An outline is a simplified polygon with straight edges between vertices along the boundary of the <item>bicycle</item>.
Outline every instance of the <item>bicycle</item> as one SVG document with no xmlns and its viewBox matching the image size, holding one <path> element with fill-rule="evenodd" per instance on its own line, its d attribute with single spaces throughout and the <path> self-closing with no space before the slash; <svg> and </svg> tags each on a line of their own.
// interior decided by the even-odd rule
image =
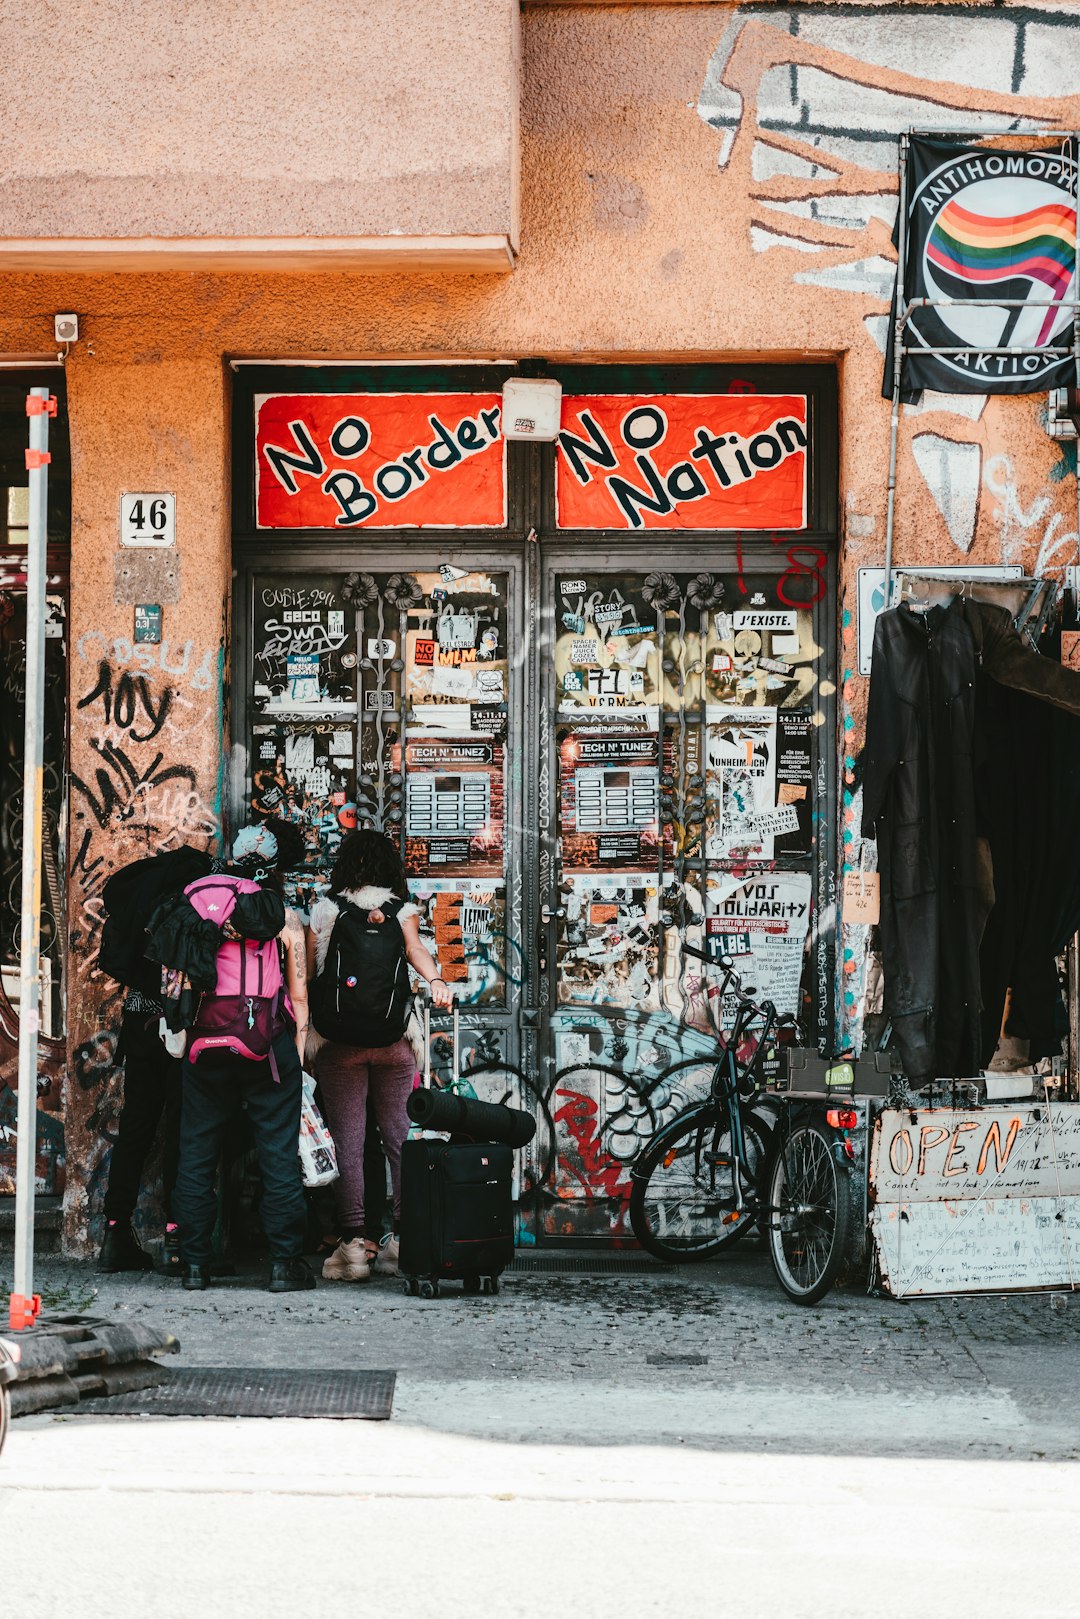
<svg viewBox="0 0 1080 1619">
<path fill-rule="evenodd" d="M 631 1166 L 630 1221 L 638 1243 L 659 1258 L 680 1263 L 711 1258 L 732 1246 L 757 1224 L 763 1227 L 773 1268 L 782 1288 L 794 1301 L 808 1305 L 819 1301 L 831 1288 L 847 1256 L 852 1227 L 854 1191 L 846 1159 L 843 1128 L 833 1127 L 808 1100 L 794 1101 L 764 1090 L 762 1064 L 774 1035 L 780 1045 L 798 1040 L 797 1020 L 779 1016 L 772 1001 L 757 1002 L 744 989 L 731 961 L 683 944 L 683 952 L 724 971 L 721 988 L 710 991 L 707 1000 L 736 1000 L 734 1024 L 725 1036 L 717 1013 L 712 1017 L 721 1049 L 706 1096 L 682 1110 L 651 1137 Z M 777 1125 L 771 1130 L 753 1111 L 766 1100 L 780 1111 Z"/>
</svg>

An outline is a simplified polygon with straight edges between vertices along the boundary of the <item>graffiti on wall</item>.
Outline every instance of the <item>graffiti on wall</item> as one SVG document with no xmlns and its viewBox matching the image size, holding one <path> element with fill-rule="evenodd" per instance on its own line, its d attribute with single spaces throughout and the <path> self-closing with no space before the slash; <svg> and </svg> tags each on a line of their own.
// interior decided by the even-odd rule
<svg viewBox="0 0 1080 1619">
<path fill-rule="evenodd" d="M 77 737 L 70 779 L 69 991 L 73 1037 L 69 1074 L 70 1096 L 82 1099 L 67 1111 L 71 1151 L 78 1151 L 80 1208 L 74 1212 L 76 1229 L 85 1232 L 85 1215 L 100 1206 L 121 1098 L 116 1079 L 116 1050 L 122 996 L 118 987 L 95 971 L 105 913 L 101 892 L 112 873 L 129 862 L 186 844 L 206 848 L 219 831 L 220 811 L 216 781 L 210 793 L 199 763 L 218 724 L 208 725 L 207 707 L 220 701 L 223 648 L 190 641 L 140 644 L 91 629 L 76 639 L 71 675 L 73 724 Z"/>
</svg>

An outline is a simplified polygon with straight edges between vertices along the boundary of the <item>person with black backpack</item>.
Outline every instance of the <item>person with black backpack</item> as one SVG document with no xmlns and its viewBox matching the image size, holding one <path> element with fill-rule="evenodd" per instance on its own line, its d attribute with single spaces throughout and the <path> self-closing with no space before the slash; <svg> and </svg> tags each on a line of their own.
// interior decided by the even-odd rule
<svg viewBox="0 0 1080 1619">
<path fill-rule="evenodd" d="M 420 940 L 417 908 L 409 902 L 403 864 L 391 839 L 371 828 L 350 832 L 341 844 L 331 876 L 330 893 L 311 907 L 308 939 L 309 1009 L 317 1041 L 314 1063 L 327 1120 L 336 1145 L 340 1178 L 336 1185 L 340 1236 L 336 1249 L 323 1264 L 324 1279 L 366 1281 L 374 1274 L 397 1275 L 401 1153 L 410 1125 L 406 1107 L 418 1067 L 406 1031 L 411 1008 L 410 966 L 428 983 L 435 1006 L 450 1007 L 453 994 L 438 973 L 437 963 Z M 369 1091 L 390 1169 L 393 1192 L 393 1227 L 385 1239 L 365 1221 L 364 1152 Z"/>
<path fill-rule="evenodd" d="M 160 902 L 211 870 L 210 854 L 187 845 L 130 863 L 116 871 L 102 889 L 102 904 L 106 913 L 97 960 L 98 970 L 125 988 L 115 1062 L 124 1067 L 123 1099 L 110 1160 L 104 1203 L 105 1228 L 98 1268 L 107 1273 L 150 1270 L 154 1259 L 140 1244 L 131 1226 L 146 1163 L 163 1119 L 163 1195 L 165 1218 L 163 1270 L 179 1271 L 181 1261 L 171 1202 L 178 1158 L 181 1081 L 181 1062 L 166 1049 L 159 1031 L 162 1017 L 161 968 L 145 958 L 146 922 Z"/>
</svg>

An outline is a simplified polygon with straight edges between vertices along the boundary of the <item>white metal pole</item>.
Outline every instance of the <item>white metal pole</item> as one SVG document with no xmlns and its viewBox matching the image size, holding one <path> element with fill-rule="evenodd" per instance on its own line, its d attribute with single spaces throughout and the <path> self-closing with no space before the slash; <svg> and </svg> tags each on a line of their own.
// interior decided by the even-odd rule
<svg viewBox="0 0 1080 1619">
<path fill-rule="evenodd" d="M 908 311 L 906 276 L 909 136 L 900 134 L 898 157 L 898 220 L 897 243 L 898 258 L 893 339 L 893 385 L 891 406 L 885 549 L 884 609 L 888 610 L 891 604 L 899 423 L 901 406 L 902 366 Z"/>
<path fill-rule="evenodd" d="M 29 486 L 29 517 L 27 570 L 25 713 L 19 1027 L 14 1290 L 10 1299 L 10 1327 L 19 1331 L 33 1325 L 41 1303 L 33 1291 L 35 1176 L 36 1168 L 38 1036 L 40 1024 L 40 913 L 42 878 L 43 764 L 48 454 L 48 422 L 56 407 L 47 388 L 33 388 L 28 396 L 29 446 L 26 457 Z"/>
</svg>

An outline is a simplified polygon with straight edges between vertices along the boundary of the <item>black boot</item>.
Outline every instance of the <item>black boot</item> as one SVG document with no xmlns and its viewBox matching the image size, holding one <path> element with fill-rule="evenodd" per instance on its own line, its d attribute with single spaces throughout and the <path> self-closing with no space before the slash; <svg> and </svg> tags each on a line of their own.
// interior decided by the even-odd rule
<svg viewBox="0 0 1080 1619">
<path fill-rule="evenodd" d="M 136 1238 L 130 1223 L 117 1221 L 107 1227 L 100 1254 L 98 1267 L 101 1272 L 110 1273 L 145 1271 L 153 1268 L 153 1259 L 141 1246 Z"/>
<path fill-rule="evenodd" d="M 184 1271 L 184 1265 L 181 1253 L 178 1232 L 175 1228 L 165 1231 L 162 1258 L 157 1270 L 160 1274 L 172 1276 L 181 1276 Z"/>
<path fill-rule="evenodd" d="M 184 1290 L 191 1291 L 205 1290 L 208 1286 L 209 1280 L 209 1266 L 193 1263 L 189 1263 L 184 1266 L 182 1278 L 182 1286 Z"/>
<path fill-rule="evenodd" d="M 274 1261 L 271 1266 L 269 1292 L 276 1293 L 309 1290 L 316 1288 L 316 1278 L 306 1262 L 300 1256 L 286 1261 Z"/>
</svg>

